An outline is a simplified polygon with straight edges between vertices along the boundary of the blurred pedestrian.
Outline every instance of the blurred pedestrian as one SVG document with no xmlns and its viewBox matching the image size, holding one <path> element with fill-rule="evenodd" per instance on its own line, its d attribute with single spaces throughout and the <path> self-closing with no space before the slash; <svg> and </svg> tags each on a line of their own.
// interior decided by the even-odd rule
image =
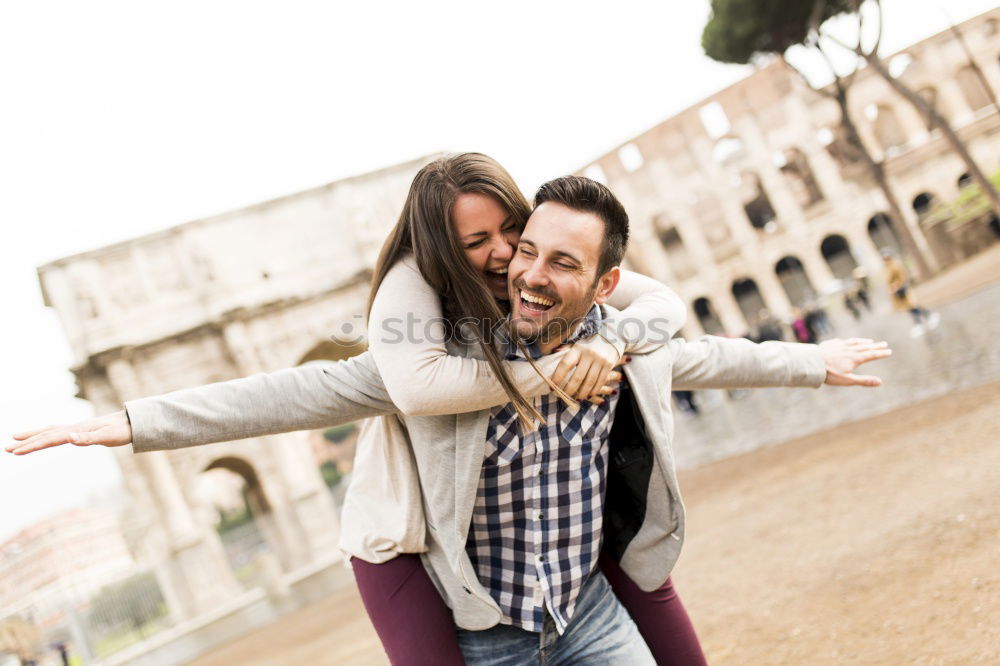
<svg viewBox="0 0 1000 666">
<path fill-rule="evenodd" d="M 817 342 L 815 332 L 808 326 L 805 314 L 800 308 L 794 308 L 793 313 L 792 327 L 797 342 L 801 343 L 812 344 Z"/>
<path fill-rule="evenodd" d="M 695 415 L 699 415 L 699 410 L 693 399 L 693 391 L 689 390 L 680 390 L 678 391 L 673 391 L 673 395 L 678 405 L 681 410 Z"/>
<path fill-rule="evenodd" d="M 882 256 L 886 271 L 886 280 L 896 309 L 907 310 L 914 320 L 913 336 L 923 334 L 925 321 L 928 327 L 935 328 L 939 320 L 939 315 L 928 310 L 917 303 L 912 293 L 910 276 L 902 262 L 889 251 L 883 251 Z"/>
<path fill-rule="evenodd" d="M 766 308 L 759 311 L 758 316 L 758 330 L 756 342 L 775 341 L 782 341 L 784 337 L 781 324 Z"/>
<path fill-rule="evenodd" d="M 853 295 L 855 300 L 860 303 L 869 311 L 871 311 L 871 306 L 868 294 L 869 288 L 869 280 L 867 272 L 864 267 L 858 266 L 851 272 L 854 279 Z"/>
</svg>

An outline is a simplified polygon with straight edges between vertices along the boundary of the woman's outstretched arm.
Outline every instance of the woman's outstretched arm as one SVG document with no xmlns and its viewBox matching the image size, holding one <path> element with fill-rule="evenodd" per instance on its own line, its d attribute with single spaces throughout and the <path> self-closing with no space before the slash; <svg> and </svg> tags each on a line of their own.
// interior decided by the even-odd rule
<svg viewBox="0 0 1000 666">
<path fill-rule="evenodd" d="M 126 401 L 122 411 L 72 424 L 55 425 L 16 434 L 5 450 L 19 455 L 63 444 L 117 446 L 132 444 L 135 452 L 170 449 L 336 425 L 364 418 L 396 412 L 368 353 L 343 361 L 316 361 L 292 368 Z"/>
</svg>

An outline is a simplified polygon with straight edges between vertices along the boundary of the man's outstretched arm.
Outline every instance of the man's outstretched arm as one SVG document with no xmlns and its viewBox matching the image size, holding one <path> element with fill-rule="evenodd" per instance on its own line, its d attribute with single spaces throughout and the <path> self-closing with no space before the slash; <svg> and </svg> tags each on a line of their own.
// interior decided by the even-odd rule
<svg viewBox="0 0 1000 666">
<path fill-rule="evenodd" d="M 887 343 L 858 338 L 828 340 L 817 345 L 777 342 L 754 343 L 748 340 L 705 336 L 691 343 L 677 338 L 669 343 L 673 357 L 673 388 L 680 390 L 707 389 L 715 388 L 727 389 L 763 387 L 818 387 L 824 383 L 843 386 L 878 386 L 882 383 L 878 377 L 853 373 L 863 363 L 888 357 L 892 353 Z"/>
<path fill-rule="evenodd" d="M 122 411 L 73 424 L 49 426 L 16 434 L 6 450 L 19 455 L 63 444 L 117 446 L 132 443 L 135 452 L 170 449 L 286 432 L 332 426 L 364 418 L 397 412 L 368 353 L 343 361 L 318 361 L 295 367 L 134 400 L 126 401 Z"/>
</svg>

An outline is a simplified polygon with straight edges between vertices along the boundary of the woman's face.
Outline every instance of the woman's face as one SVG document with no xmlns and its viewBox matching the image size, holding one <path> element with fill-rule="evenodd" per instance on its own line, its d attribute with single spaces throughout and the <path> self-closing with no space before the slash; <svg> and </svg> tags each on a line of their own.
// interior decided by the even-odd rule
<svg viewBox="0 0 1000 666">
<path fill-rule="evenodd" d="M 507 268 L 519 240 L 520 234 L 508 212 L 492 197 L 477 193 L 462 193 L 456 199 L 451 212 L 451 219 L 460 242 L 471 265 L 482 274 L 484 280 L 495 297 L 505 301 L 509 299 L 507 283 Z"/>
</svg>

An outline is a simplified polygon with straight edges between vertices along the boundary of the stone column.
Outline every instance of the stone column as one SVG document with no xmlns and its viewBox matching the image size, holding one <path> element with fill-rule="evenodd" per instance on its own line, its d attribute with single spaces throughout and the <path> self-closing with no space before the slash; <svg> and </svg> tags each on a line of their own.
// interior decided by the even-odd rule
<svg viewBox="0 0 1000 666">
<path fill-rule="evenodd" d="M 336 547 L 339 536 L 339 514 L 322 479 L 306 436 L 301 433 L 286 433 L 267 437 L 267 451 L 280 475 L 280 483 L 272 484 L 268 496 L 271 503 L 275 526 L 283 541 L 280 552 L 287 553 L 289 567 L 300 567 L 319 560 L 336 557 L 339 552 Z M 243 377 L 264 370 L 245 323 L 237 321 L 226 325 L 222 332 L 227 346 L 236 362 L 238 371 Z"/>
<path fill-rule="evenodd" d="M 230 570 L 217 534 L 210 527 L 198 525 L 177 480 L 167 451 L 142 453 L 136 457 L 139 468 L 150 486 L 167 538 L 167 552 L 161 565 L 167 569 L 158 573 L 158 577 L 171 590 L 165 595 L 177 605 L 170 610 L 177 620 L 189 619 L 214 610 L 232 598 L 240 589 Z M 108 378 L 122 402 L 142 395 L 142 388 L 130 362 L 120 357 L 107 365 Z"/>
</svg>

